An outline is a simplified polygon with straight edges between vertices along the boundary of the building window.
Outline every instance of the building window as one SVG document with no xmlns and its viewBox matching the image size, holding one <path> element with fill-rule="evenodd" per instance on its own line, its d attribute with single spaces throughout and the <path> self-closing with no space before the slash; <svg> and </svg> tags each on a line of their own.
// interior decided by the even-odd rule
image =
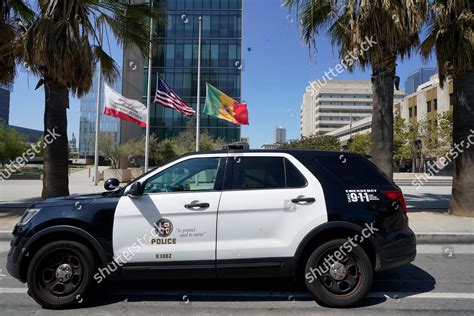
<svg viewBox="0 0 474 316">
<path fill-rule="evenodd" d="M 428 101 L 427 104 L 427 112 L 431 112 L 431 101 Z"/>
<path fill-rule="evenodd" d="M 414 109 L 414 116 L 417 116 L 417 106 L 415 106 Z"/>
<path fill-rule="evenodd" d="M 436 112 L 438 108 L 437 104 L 438 105 L 437 99 L 434 99 L 434 109 Z"/>
<path fill-rule="evenodd" d="M 409 108 L 409 117 L 411 118 L 413 116 L 412 113 L 412 108 Z"/>
</svg>

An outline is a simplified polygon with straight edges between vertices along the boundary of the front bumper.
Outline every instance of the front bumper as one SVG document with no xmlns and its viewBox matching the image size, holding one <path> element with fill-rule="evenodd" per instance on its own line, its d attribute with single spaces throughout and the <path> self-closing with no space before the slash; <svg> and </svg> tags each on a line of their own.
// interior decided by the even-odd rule
<svg viewBox="0 0 474 316">
<path fill-rule="evenodd" d="M 26 258 L 24 257 L 28 255 L 24 246 L 26 242 L 34 233 L 32 229 L 30 224 L 26 224 L 28 225 L 22 226 L 16 225 L 13 231 L 13 238 L 10 243 L 10 249 L 8 253 L 6 266 L 7 270 L 11 276 L 19 280 L 24 283 L 26 280 L 26 276 L 22 276 L 20 271 L 21 267 L 21 262 Z"/>
<path fill-rule="evenodd" d="M 416 254 L 416 237 L 414 233 L 409 227 L 392 233 L 388 237 L 389 241 L 381 247 L 377 255 L 378 259 L 378 263 L 376 269 L 378 271 L 384 270 L 400 266 L 414 261 Z"/>
</svg>

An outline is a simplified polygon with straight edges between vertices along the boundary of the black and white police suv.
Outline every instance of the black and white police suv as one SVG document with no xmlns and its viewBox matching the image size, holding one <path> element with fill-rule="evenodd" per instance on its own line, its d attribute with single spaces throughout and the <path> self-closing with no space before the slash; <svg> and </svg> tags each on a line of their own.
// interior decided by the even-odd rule
<svg viewBox="0 0 474 316">
<path fill-rule="evenodd" d="M 416 253 L 415 236 L 408 226 L 405 201 L 399 188 L 362 155 L 350 153 L 296 150 L 230 150 L 189 153 L 153 170 L 136 179 L 124 187 L 118 187 L 118 180 L 110 179 L 104 184 L 108 192 L 102 194 L 56 198 L 33 204 L 14 228 L 7 266 L 11 275 L 28 285 L 30 295 L 43 307 L 58 308 L 75 304 L 78 296 L 86 300 L 94 287 L 108 279 L 244 278 L 277 277 L 301 278 L 319 303 L 328 306 L 348 306 L 365 297 L 372 284 L 373 272 L 405 264 L 414 260 Z"/>
</svg>

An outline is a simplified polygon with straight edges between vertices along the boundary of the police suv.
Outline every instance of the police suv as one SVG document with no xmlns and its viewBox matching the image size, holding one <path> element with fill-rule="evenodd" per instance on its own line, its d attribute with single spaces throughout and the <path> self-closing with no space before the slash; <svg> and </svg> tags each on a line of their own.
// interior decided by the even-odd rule
<svg viewBox="0 0 474 316">
<path fill-rule="evenodd" d="M 106 180 L 105 187 L 109 192 L 101 194 L 53 198 L 31 205 L 14 229 L 7 265 L 8 272 L 20 281 L 28 283 L 29 293 L 42 307 L 55 308 L 71 306 L 77 302 L 77 297 L 87 299 L 94 288 L 107 279 L 233 278 L 288 277 L 302 280 L 318 302 L 324 305 L 338 307 L 352 305 L 366 296 L 372 284 L 373 272 L 405 264 L 414 260 L 416 253 L 415 236 L 409 227 L 403 194 L 398 187 L 362 155 L 350 153 L 298 150 L 231 150 L 190 153 L 155 169 L 120 188 L 117 179 Z"/>
</svg>

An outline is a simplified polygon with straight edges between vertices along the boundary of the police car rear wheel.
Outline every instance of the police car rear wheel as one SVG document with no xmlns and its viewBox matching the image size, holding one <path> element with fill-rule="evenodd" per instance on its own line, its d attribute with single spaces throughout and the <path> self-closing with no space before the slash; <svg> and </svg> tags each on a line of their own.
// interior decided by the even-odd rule
<svg viewBox="0 0 474 316">
<path fill-rule="evenodd" d="M 316 301 L 322 305 L 332 307 L 344 307 L 353 305 L 365 297 L 370 289 L 372 284 L 373 274 L 372 266 L 368 257 L 364 250 L 360 247 L 353 247 L 351 251 L 347 251 L 343 246 L 348 241 L 345 239 L 337 239 L 325 243 L 313 251 L 307 262 L 305 270 L 305 282 L 307 287 L 315 297 Z M 343 257 L 339 254 L 344 252 Z"/>
<path fill-rule="evenodd" d="M 87 247 L 80 243 L 72 241 L 57 241 L 48 244 L 41 248 L 34 256 L 29 266 L 27 278 L 28 282 L 28 292 L 43 308 L 59 308 L 68 307 L 76 304 L 83 303 L 84 299 L 88 296 L 93 283 L 92 275 L 95 270 L 95 266 L 92 253 Z"/>
</svg>

